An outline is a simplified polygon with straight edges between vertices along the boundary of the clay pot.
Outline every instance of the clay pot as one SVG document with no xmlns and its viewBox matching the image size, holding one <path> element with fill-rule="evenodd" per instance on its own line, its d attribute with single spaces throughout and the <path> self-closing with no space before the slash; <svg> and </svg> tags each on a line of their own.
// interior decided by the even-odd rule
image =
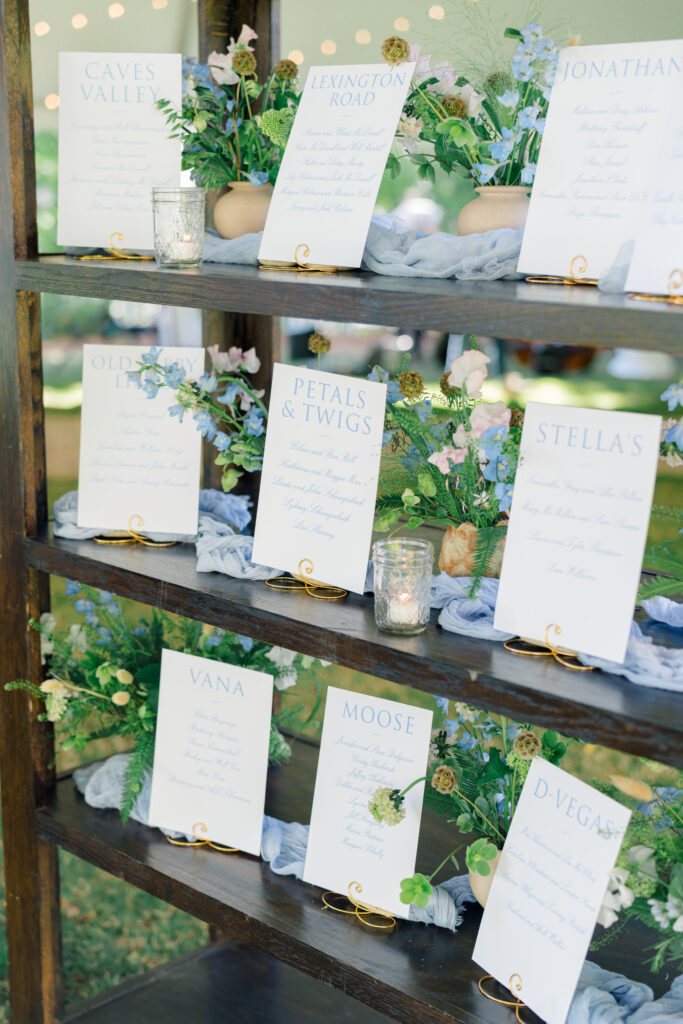
<svg viewBox="0 0 683 1024">
<path fill-rule="evenodd" d="M 477 545 L 478 528 L 470 523 L 463 523 L 456 527 L 449 524 L 444 534 L 439 555 L 438 564 L 440 571 L 446 572 L 450 577 L 472 577 Z M 502 563 L 505 540 L 504 532 L 497 542 L 491 554 L 485 576 L 499 578 Z"/>
<path fill-rule="evenodd" d="M 518 229 L 524 226 L 528 214 L 530 186 L 510 186 L 495 185 L 476 187 L 478 196 L 466 204 L 461 210 L 457 220 L 458 235 L 466 235 L 504 228 Z"/>
<path fill-rule="evenodd" d="M 469 872 L 469 878 L 470 886 L 475 897 L 481 906 L 485 907 L 491 887 L 498 865 L 502 851 L 498 851 L 496 857 L 489 863 L 491 867 L 491 873 L 487 876 L 483 876 L 477 873 Z"/>
<path fill-rule="evenodd" d="M 247 234 L 263 231 L 273 190 L 271 185 L 267 184 L 256 187 L 246 180 L 230 183 L 227 192 L 220 196 L 214 208 L 213 217 L 215 228 L 223 238 L 232 239 Z"/>
</svg>

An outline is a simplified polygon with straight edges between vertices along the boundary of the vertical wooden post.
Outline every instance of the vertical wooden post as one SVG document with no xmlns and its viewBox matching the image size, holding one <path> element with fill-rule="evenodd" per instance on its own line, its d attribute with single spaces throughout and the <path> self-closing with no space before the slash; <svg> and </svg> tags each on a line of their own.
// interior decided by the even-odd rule
<svg viewBox="0 0 683 1024">
<path fill-rule="evenodd" d="M 39 638 L 27 630 L 27 617 L 37 617 L 50 606 L 48 577 L 28 569 L 24 554 L 24 534 L 35 532 L 46 517 L 45 462 L 39 308 L 38 295 L 15 292 L 13 257 L 30 258 L 37 253 L 29 10 L 27 0 L 0 0 L 0 137 L 10 143 L 0 148 L 0 436 L 4 439 L 0 451 L 0 523 L 0 636 L 0 767 L 4 837 L 11 1014 L 17 1022 L 48 1024 L 61 1016 L 62 988 L 58 862 L 56 849 L 35 837 L 34 806 L 46 799 L 54 786 L 52 730 L 37 722 L 30 700 L 21 692 L 6 693 L 3 684 L 17 678 L 41 679 Z"/>
</svg>

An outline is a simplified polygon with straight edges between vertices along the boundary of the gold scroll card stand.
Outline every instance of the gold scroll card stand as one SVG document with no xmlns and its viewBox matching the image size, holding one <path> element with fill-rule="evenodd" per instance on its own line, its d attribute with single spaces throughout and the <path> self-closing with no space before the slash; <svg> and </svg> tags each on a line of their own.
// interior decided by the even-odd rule
<svg viewBox="0 0 683 1024">
<path fill-rule="evenodd" d="M 510 994 L 514 996 L 512 1000 L 497 997 L 487 992 L 484 986 L 486 982 L 492 981 L 495 983 L 496 979 L 491 975 L 486 975 L 479 980 L 478 985 L 481 994 L 487 999 L 497 1004 L 514 1008 L 516 1020 L 521 1024 L 527 1024 L 520 1015 L 522 1009 L 526 1009 L 526 1006 L 519 997 L 523 986 L 521 976 L 515 972 L 511 977 L 509 983 Z"/>
<path fill-rule="evenodd" d="M 299 562 L 298 573 L 291 573 L 287 576 L 272 577 L 264 582 L 271 589 L 287 591 L 303 591 L 310 596 L 318 600 L 335 601 L 345 598 L 348 594 L 345 589 L 318 581 L 313 578 L 314 565 L 310 559 L 304 558 Z"/>
<path fill-rule="evenodd" d="M 576 652 L 560 647 L 549 639 L 550 632 L 555 636 L 561 635 L 561 627 L 556 624 L 550 624 L 545 628 L 544 640 L 543 644 L 520 637 L 503 642 L 505 649 L 519 655 L 530 657 L 552 657 L 556 662 L 573 671 L 593 671 L 593 667 L 580 664 Z"/>
<path fill-rule="evenodd" d="M 259 260 L 259 268 L 266 270 L 292 270 L 296 272 L 314 272 L 332 274 L 353 269 L 348 267 L 340 267 L 329 265 L 309 263 L 305 262 L 310 255 L 310 247 L 305 243 L 300 243 L 294 247 L 293 262 Z"/>
<path fill-rule="evenodd" d="M 683 305 L 683 270 L 676 268 L 670 273 L 667 284 L 668 294 L 662 295 L 655 295 L 643 293 L 628 293 L 627 298 L 640 301 L 661 302 L 668 303 L 674 305 Z"/>
<path fill-rule="evenodd" d="M 92 538 L 96 543 L 106 545 L 115 545 L 138 544 L 151 547 L 168 547 L 176 545 L 176 541 L 153 541 L 138 532 L 144 525 L 144 519 L 137 513 L 129 516 L 127 530 L 123 531 L 117 531 Z"/>
<path fill-rule="evenodd" d="M 576 255 L 571 260 L 569 266 L 569 276 L 541 276 L 525 277 L 527 283 L 548 284 L 559 284 L 569 286 L 577 285 L 598 286 L 598 280 L 581 276 L 586 272 L 589 263 L 584 255 Z"/>
<path fill-rule="evenodd" d="M 93 254 L 77 255 L 72 258 L 83 261 L 109 260 L 113 259 L 139 261 L 154 261 L 154 256 L 135 254 L 128 250 L 123 250 L 120 247 L 124 240 L 123 234 L 115 231 L 110 234 L 105 254 Z"/>
<path fill-rule="evenodd" d="M 359 897 L 363 890 L 361 883 L 354 881 L 349 884 L 346 897 L 342 894 L 330 892 L 323 893 L 322 900 L 324 908 L 339 913 L 354 916 L 364 925 L 371 928 L 382 930 L 392 930 L 397 923 L 395 917 L 387 911 L 360 900 Z M 351 907 L 337 905 L 336 901 L 343 901 Z"/>
<path fill-rule="evenodd" d="M 205 846 L 220 852 L 227 853 L 234 853 L 239 852 L 238 848 L 229 848 L 217 844 L 204 837 L 208 830 L 206 825 L 202 822 L 198 822 L 193 825 L 192 833 L 196 841 L 187 841 L 175 840 L 168 836 L 166 837 L 168 842 L 173 845 L 183 847 L 188 847 L 196 849 Z"/>
</svg>

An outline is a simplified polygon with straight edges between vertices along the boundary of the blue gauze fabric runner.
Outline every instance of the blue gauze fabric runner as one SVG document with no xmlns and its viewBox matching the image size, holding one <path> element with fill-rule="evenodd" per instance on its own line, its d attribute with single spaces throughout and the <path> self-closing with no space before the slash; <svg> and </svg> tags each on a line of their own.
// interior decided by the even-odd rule
<svg viewBox="0 0 683 1024">
<path fill-rule="evenodd" d="M 656 1001 L 649 986 L 635 982 L 585 961 L 566 1024 L 675 1024 L 683 1019 L 683 975 L 675 980 L 668 994 Z M 265 815 L 262 834 L 261 855 L 275 874 L 302 877 L 308 836 L 308 827 L 297 822 L 289 823 Z M 74 771 L 74 781 L 89 805 L 98 808 L 119 809 L 123 780 L 130 754 L 117 754 L 105 761 Z M 433 889 L 428 906 L 424 908 L 410 907 L 410 921 L 434 925 L 455 931 L 462 921 L 464 904 L 474 901 L 467 875 L 455 877 Z M 131 816 L 135 820 L 147 825 L 152 780 L 148 777 Z M 192 837 L 161 829 L 172 838 L 184 838 L 189 841 Z"/>
</svg>

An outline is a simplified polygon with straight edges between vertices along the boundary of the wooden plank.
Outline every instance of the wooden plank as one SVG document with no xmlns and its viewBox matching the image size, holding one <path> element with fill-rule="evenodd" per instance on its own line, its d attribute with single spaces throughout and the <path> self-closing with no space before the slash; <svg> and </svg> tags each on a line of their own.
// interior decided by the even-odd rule
<svg viewBox="0 0 683 1024">
<path fill-rule="evenodd" d="M 602 294 L 597 289 L 538 285 L 510 281 L 476 282 L 393 278 L 361 272 L 329 275 L 260 270 L 250 266 L 207 264 L 190 271 L 162 269 L 147 264 L 79 263 L 62 256 L 45 256 L 36 261 L 20 261 L 17 266 L 17 286 L 32 290 L 113 298 L 275 316 L 302 316 L 340 322 L 356 322 L 597 347 L 624 347 L 683 354 L 683 308 L 665 304 L 638 302 L 620 295 Z"/>
<path fill-rule="evenodd" d="M 55 539 L 47 533 L 26 542 L 30 564 L 171 611 L 399 683 L 541 725 L 583 739 L 683 767 L 683 694 L 632 684 L 623 678 L 599 672 L 578 673 L 562 667 L 549 658 L 525 658 L 505 650 L 501 644 L 445 632 L 435 625 L 435 614 L 427 632 L 415 637 L 398 637 L 379 631 L 374 622 L 372 598 L 350 595 L 342 602 L 327 603 L 267 588 L 262 582 L 241 581 L 215 573 L 197 573 L 194 547 L 187 546 L 156 550 L 142 547 L 100 547 L 92 542 Z"/>
<path fill-rule="evenodd" d="M 0 649 L 0 768 L 5 858 L 11 1014 L 14 1021 L 41 1024 L 57 1020 L 61 1011 L 61 976 L 57 853 L 35 836 L 33 816 L 36 797 L 50 791 L 52 780 L 47 764 L 51 749 L 49 733 L 38 726 L 34 780 L 32 737 L 35 721 L 27 694 L 4 691 L 4 683 L 21 677 L 40 681 L 40 657 L 36 639 L 28 640 L 27 616 L 39 614 L 46 596 L 47 579 L 28 570 L 24 552 L 24 528 L 34 529 L 45 513 L 42 412 L 33 413 L 34 388 L 40 388 L 40 346 L 37 296 L 16 295 L 12 254 L 34 255 L 36 245 L 29 9 L 27 0 L 5 0 L 0 21 L 0 138 L 7 141 L 0 149 L 0 436 L 3 442 L 0 448 L 0 524 L 0 631 L 4 639 Z"/>
<path fill-rule="evenodd" d="M 275 875 L 265 863 L 247 855 L 224 855 L 208 850 L 172 847 L 159 832 L 130 821 L 124 830 L 117 812 L 89 809 L 68 779 L 59 783 L 56 801 L 38 814 L 41 835 L 104 869 L 214 925 L 228 929 L 235 938 L 272 955 L 301 971 L 328 983 L 403 1024 L 509 1024 L 510 1018 L 478 993 L 477 981 L 482 972 L 470 960 L 481 912 L 475 904 L 467 907 L 461 927 L 455 932 L 402 921 L 392 933 L 376 933 L 352 919 L 323 910 L 320 890 L 289 877 Z M 309 822 L 318 748 L 298 740 L 287 767 L 270 769 L 266 812 L 285 821 Z M 668 987 L 664 977 L 652 977 L 645 966 L 643 951 L 652 941 L 654 933 L 637 925 L 590 958 L 659 990 Z M 428 874 L 463 839 L 443 818 L 425 809 L 416 868 Z"/>
<path fill-rule="evenodd" d="M 387 1018 L 358 1004 L 350 998 L 314 980 L 303 977 L 291 968 L 266 955 L 257 953 L 245 946 L 236 944 L 211 951 L 206 950 L 143 976 L 131 984 L 113 991 L 94 1005 L 69 1013 L 66 1019 L 70 1024 L 146 1024 L 150 1021 L 162 1021 L 166 1024 L 224 1024 L 229 1018 L 230 1024 L 384 1024 Z"/>
</svg>

